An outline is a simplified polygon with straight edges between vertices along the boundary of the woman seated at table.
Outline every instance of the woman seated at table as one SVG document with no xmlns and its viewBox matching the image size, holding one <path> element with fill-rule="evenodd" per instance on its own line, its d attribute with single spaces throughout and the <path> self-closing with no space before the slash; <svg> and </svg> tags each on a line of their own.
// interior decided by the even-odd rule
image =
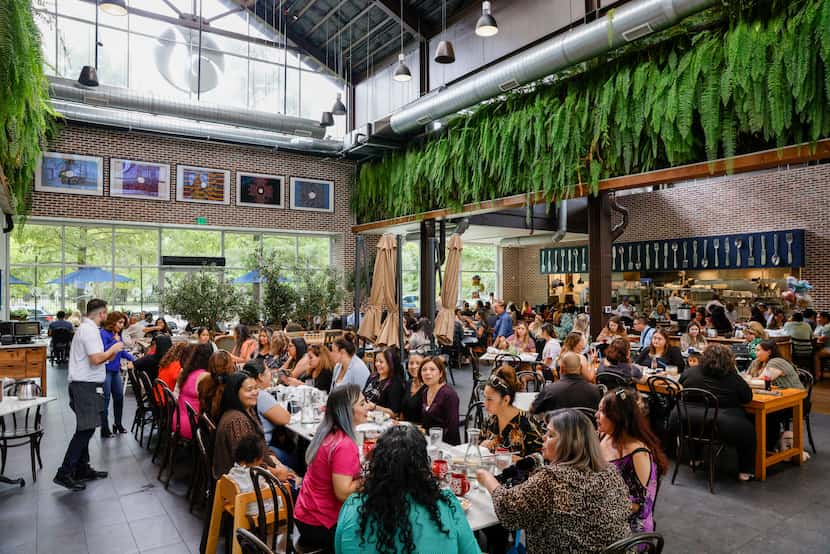
<svg viewBox="0 0 830 554">
<path fill-rule="evenodd" d="M 275 371 L 280 369 L 285 363 L 289 356 L 287 351 L 290 340 L 284 331 L 276 331 L 272 333 L 271 344 L 269 349 L 269 353 L 265 358 L 265 365 Z"/>
<path fill-rule="evenodd" d="M 639 394 L 633 389 L 617 389 L 606 394 L 600 403 L 596 416 L 598 432 L 605 437 L 601 440 L 601 450 L 606 461 L 616 467 L 628 487 L 631 509 L 629 524 L 633 533 L 648 532 L 654 531 L 654 523 L 653 516 L 660 476 L 665 474 L 668 468 L 668 460 L 660 447 L 659 440 L 651 430 L 647 419 L 638 402 Z"/>
<path fill-rule="evenodd" d="M 431 466 L 424 436 L 412 426 L 394 426 L 381 435 L 371 456 L 361 492 L 350 496 L 340 510 L 335 539 L 335 551 L 344 554 L 376 554 L 380 552 L 415 552 L 477 554 L 481 551 L 458 500 L 449 489 L 441 489 L 431 474 Z"/>
<path fill-rule="evenodd" d="M 306 354 L 307 362 L 306 371 L 300 378 L 288 377 L 284 380 L 288 385 L 296 386 L 304 384 L 312 386 L 322 391 L 328 392 L 331 388 L 333 372 L 335 365 L 328 348 L 319 344 L 310 345 Z"/>
<path fill-rule="evenodd" d="M 694 322 L 691 322 L 687 327 L 686 333 L 683 334 L 680 339 L 680 348 L 683 353 L 686 353 L 691 348 L 701 352 L 706 349 L 707 343 L 706 339 L 703 335 L 701 326 Z"/>
<path fill-rule="evenodd" d="M 624 325 L 619 316 L 612 316 L 606 325 L 602 330 L 597 338 L 597 342 L 608 343 L 617 338 L 628 339 L 628 336 Z"/>
<path fill-rule="evenodd" d="M 546 463 L 532 473 L 527 481 L 511 488 L 504 487 L 486 470 L 477 470 L 478 481 L 491 493 L 495 512 L 501 524 L 510 529 L 525 529 L 528 553 L 556 553 L 561 552 L 600 553 L 608 545 L 630 535 L 628 520 L 631 510 L 627 487 L 616 469 L 603 459 L 595 429 L 588 417 L 575 410 L 561 409 L 550 413 L 542 453 Z"/>
<path fill-rule="evenodd" d="M 354 334 L 347 332 L 335 340 L 332 346 L 332 357 L 336 364 L 333 373 L 332 390 L 340 386 L 348 384 L 357 384 L 361 391 L 365 386 L 370 374 L 369 369 L 360 357 L 356 355 L 355 338 Z"/>
<path fill-rule="evenodd" d="M 597 372 L 597 376 L 604 373 L 609 373 L 617 375 L 627 381 L 640 381 L 643 376 L 642 371 L 638 366 L 631 363 L 630 348 L 630 343 L 624 339 L 619 338 L 613 340 L 605 350 L 605 357 L 600 363 Z"/>
<path fill-rule="evenodd" d="M 737 372 L 734 355 L 730 347 L 719 344 L 710 344 L 704 352 L 698 366 L 688 368 L 680 378 L 680 383 L 685 387 L 701 388 L 712 393 L 717 397 L 719 406 L 718 421 L 719 438 L 727 444 L 736 448 L 738 458 L 739 480 L 748 482 L 753 476 L 756 444 L 754 425 L 742 406 L 752 400 L 752 391 L 748 384 Z M 675 412 L 672 416 L 675 421 L 677 416 Z"/>
<path fill-rule="evenodd" d="M 410 337 L 406 347 L 410 351 L 414 351 L 430 347 L 432 343 L 433 333 L 432 324 L 428 318 L 423 317 L 418 320 L 416 330 Z"/>
<path fill-rule="evenodd" d="M 734 327 L 727 317 L 724 307 L 720 305 L 712 305 L 710 311 L 711 323 L 713 328 L 714 328 L 719 336 L 726 337 L 731 337 L 734 330 Z"/>
<path fill-rule="evenodd" d="M 524 321 L 519 321 L 514 327 L 514 334 L 508 337 L 499 337 L 496 341 L 494 346 L 501 350 L 515 349 L 522 353 L 536 353 L 535 342 L 529 333 L 527 325 Z"/>
<path fill-rule="evenodd" d="M 542 313 L 533 315 L 533 319 L 528 326 L 528 330 L 532 338 L 535 340 L 541 339 L 541 328 L 545 321 Z"/>
<path fill-rule="evenodd" d="M 184 438 L 189 440 L 193 438 L 193 431 L 191 427 L 186 404 L 190 404 L 197 414 L 201 413 L 201 406 L 198 396 L 198 386 L 199 382 L 210 378 L 207 370 L 213 353 L 212 349 L 208 344 L 191 345 L 183 357 L 183 368 L 177 379 L 175 388 L 178 392 L 178 402 L 177 406 L 180 429 L 180 435 Z"/>
<path fill-rule="evenodd" d="M 543 348 L 541 359 L 543 365 L 542 374 L 546 381 L 555 381 L 557 362 L 561 352 L 561 345 L 556 335 L 555 327 L 550 323 L 544 323 L 541 328 L 540 332 L 542 340 L 546 343 Z"/>
<path fill-rule="evenodd" d="M 420 366 L 425 356 L 415 352 L 410 352 L 407 364 L 407 369 L 409 376 L 409 381 L 407 385 L 406 392 L 402 401 L 401 412 L 401 420 L 419 424 L 421 420 L 422 410 L 426 388 L 420 380 Z"/>
<path fill-rule="evenodd" d="M 484 388 L 484 407 L 489 416 L 481 432 L 481 445 L 493 452 L 498 448 L 506 448 L 517 457 L 524 457 L 541 450 L 543 441 L 537 420 L 527 412 L 516 408 L 513 404 L 516 393 L 520 388 L 514 369 L 506 363 L 492 374 Z"/>
<path fill-rule="evenodd" d="M 255 356 L 257 349 L 257 340 L 251 336 L 248 327 L 243 324 L 238 324 L 234 330 L 235 344 L 231 353 L 233 362 L 243 364 Z"/>
<path fill-rule="evenodd" d="M 152 325 L 145 326 L 143 330 L 146 337 L 154 338 L 157 336 L 162 335 L 171 336 L 172 334 L 168 324 L 164 318 L 158 318 L 154 324 Z"/>
<path fill-rule="evenodd" d="M 658 303 L 655 308 L 651 313 L 649 317 L 654 320 L 658 322 L 671 322 L 670 314 L 662 303 Z"/>
<path fill-rule="evenodd" d="M 286 481 L 293 476 L 293 472 L 276 459 L 267 448 L 264 431 L 256 413 L 256 408 L 259 391 L 256 380 L 241 371 L 230 376 L 222 395 L 221 408 L 222 414 L 217 426 L 214 449 L 213 470 L 216 475 L 226 474 L 234 465 L 234 454 L 242 437 L 255 436 L 267 470 L 282 481 Z"/>
<path fill-rule="evenodd" d="M 653 333 L 651 342 L 649 348 L 642 351 L 639 355 L 636 362 L 639 365 L 656 369 L 664 369 L 669 366 L 677 367 L 679 373 L 683 373 L 685 366 L 685 362 L 679 348 L 669 344 L 669 337 L 667 332 L 661 328 L 657 328 Z"/>
<path fill-rule="evenodd" d="M 289 424 L 291 416 L 287 409 L 279 404 L 272 393 L 268 390 L 271 386 L 271 370 L 264 365 L 261 360 L 251 360 L 244 365 L 242 371 L 256 380 L 259 388 L 256 406 L 256 412 L 263 429 L 266 443 L 281 462 L 291 467 L 297 467 L 296 461 L 288 451 L 276 448 L 274 438 L 274 430 Z"/>
<path fill-rule="evenodd" d="M 281 381 L 285 382 L 288 377 L 299 379 L 306 373 L 308 361 L 307 356 L 308 345 L 303 337 L 295 337 L 288 340 L 286 351 L 288 355 L 284 363 L 278 370 Z"/>
<path fill-rule="evenodd" d="M 481 348 L 486 348 L 490 329 L 487 322 L 487 315 L 485 311 L 479 309 L 474 315 L 472 325 L 467 325 L 475 331 L 475 335 L 478 341 L 474 346 Z"/>
<path fill-rule="evenodd" d="M 152 340 L 148 353 L 138 359 L 134 363 L 134 368 L 137 374 L 142 371 L 146 372 L 152 383 L 158 377 L 160 366 L 160 362 L 173 345 L 170 337 L 165 335 L 159 335 Z"/>
<path fill-rule="evenodd" d="M 596 374 L 594 370 L 591 366 L 591 362 L 584 354 L 587 347 L 587 338 L 582 333 L 576 332 L 568 334 L 562 344 L 559 356 L 561 358 L 565 353 L 572 352 L 578 354 L 581 360 L 581 374 L 583 378 L 590 382 L 594 382 Z"/>
<path fill-rule="evenodd" d="M 750 321 L 743 330 L 744 339 L 747 344 L 747 351 L 750 358 L 754 360 L 756 355 L 756 349 L 758 344 L 768 339 L 765 327 L 756 321 Z"/>
<path fill-rule="evenodd" d="M 424 429 L 439 427 L 444 430 L 444 442 L 453 445 L 460 444 L 459 423 L 459 398 L 455 390 L 447 383 L 445 366 L 443 360 L 439 357 L 430 357 L 423 360 L 419 369 L 419 379 L 426 387 L 424 394 L 421 415 L 421 424 Z"/>
<path fill-rule="evenodd" d="M 573 326 L 571 332 L 580 333 L 586 338 L 586 342 L 590 334 L 589 325 L 589 319 L 588 315 L 584 313 L 580 313 L 575 316 Z"/>
<path fill-rule="evenodd" d="M 265 327 L 260 327 L 257 338 L 258 344 L 258 348 L 254 358 L 263 360 L 270 355 L 271 332 Z"/>
<path fill-rule="evenodd" d="M 209 359 L 207 368 L 209 376 L 201 380 L 197 385 L 199 404 L 203 413 L 207 414 L 214 423 L 218 422 L 221 412 L 221 401 L 225 386 L 230 376 L 236 373 L 236 367 L 229 352 L 222 350 L 211 355 Z"/>
<path fill-rule="evenodd" d="M 778 330 L 783 329 L 786 322 L 786 317 L 783 310 L 779 308 L 774 310 L 772 318 L 769 321 L 766 328 L 769 330 Z"/>
<path fill-rule="evenodd" d="M 191 337 L 196 339 L 197 344 L 209 344 L 214 352 L 216 352 L 219 350 L 217 345 L 213 341 L 211 335 L 210 329 L 207 327 L 198 327 L 193 330 Z"/>
<path fill-rule="evenodd" d="M 192 349 L 196 347 L 186 342 L 178 342 L 170 348 L 159 362 L 159 370 L 157 378 L 163 381 L 170 389 L 175 391 L 176 383 L 182 370 L 183 364 L 186 360 L 187 356 L 192 353 Z"/>
<path fill-rule="evenodd" d="M 334 541 L 338 516 L 343 502 L 360 488 L 360 457 L 354 428 L 367 420 L 368 408 L 358 386 L 353 384 L 347 384 L 334 390 L 328 397 L 324 419 L 317 429 L 305 455 L 308 468 L 295 507 L 295 517 L 300 536 L 300 543 L 306 547 L 323 549 L 327 552 L 334 552 Z"/>
<path fill-rule="evenodd" d="M 397 418 L 400 413 L 404 397 L 406 393 L 406 385 L 404 379 L 403 372 L 397 352 L 397 348 L 389 347 L 376 354 L 374 361 L 375 372 L 370 376 L 363 390 L 363 394 L 367 401 L 370 410 L 381 410 L 391 417 Z"/>
</svg>

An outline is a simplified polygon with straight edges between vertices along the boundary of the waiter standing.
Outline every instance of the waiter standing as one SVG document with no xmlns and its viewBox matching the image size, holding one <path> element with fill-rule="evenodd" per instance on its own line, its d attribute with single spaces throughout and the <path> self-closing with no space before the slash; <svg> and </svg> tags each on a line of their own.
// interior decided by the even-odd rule
<svg viewBox="0 0 830 554">
<path fill-rule="evenodd" d="M 100 423 L 103 410 L 103 384 L 105 380 L 105 364 L 124 348 L 123 342 L 116 342 L 105 352 L 99 328 L 107 316 L 107 303 L 100 299 L 91 299 L 87 305 L 87 312 L 73 338 L 68 367 L 68 389 L 71 409 L 76 413 L 76 430 L 70 441 L 64 460 L 53 481 L 58 484 L 74 491 L 86 489 L 84 481 L 106 478 L 107 472 L 94 470 L 89 464 L 90 459 L 88 444 L 96 428 Z"/>
</svg>

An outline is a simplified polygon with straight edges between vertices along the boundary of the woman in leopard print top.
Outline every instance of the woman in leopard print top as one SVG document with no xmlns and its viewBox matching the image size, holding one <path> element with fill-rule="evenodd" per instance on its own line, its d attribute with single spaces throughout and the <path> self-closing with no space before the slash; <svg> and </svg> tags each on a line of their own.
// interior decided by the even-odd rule
<svg viewBox="0 0 830 554">
<path fill-rule="evenodd" d="M 568 553 L 598 553 L 614 542 L 630 535 L 628 520 L 630 509 L 627 487 L 617 471 L 603 459 L 594 427 L 588 418 L 575 410 L 563 409 L 550 413 L 543 451 L 544 458 L 549 463 L 535 471 L 526 482 L 509 489 L 501 486 L 489 472 L 479 469 L 478 481 L 491 492 L 495 511 L 502 525 L 510 529 L 525 529 L 527 538 L 527 550 L 529 554 Z"/>
</svg>

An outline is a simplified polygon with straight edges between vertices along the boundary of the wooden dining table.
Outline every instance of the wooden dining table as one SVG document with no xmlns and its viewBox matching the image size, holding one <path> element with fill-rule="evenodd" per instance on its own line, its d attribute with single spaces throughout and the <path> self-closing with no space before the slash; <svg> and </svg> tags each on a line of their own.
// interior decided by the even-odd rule
<svg viewBox="0 0 830 554">
<path fill-rule="evenodd" d="M 773 391 L 781 394 L 767 394 L 763 391 L 753 389 L 753 399 L 748 403 L 743 405 L 744 410 L 753 417 L 756 437 L 755 472 L 756 480 L 765 481 L 767 474 L 767 468 L 780 462 L 789 460 L 798 465 L 802 464 L 803 438 L 803 401 L 807 395 L 807 391 L 802 389 L 782 389 L 773 387 Z M 793 434 L 793 443 L 792 448 L 781 452 L 769 453 L 766 442 L 767 432 L 767 416 L 772 413 L 792 408 Z M 638 382 L 637 387 L 641 392 L 649 393 L 648 384 Z"/>
</svg>

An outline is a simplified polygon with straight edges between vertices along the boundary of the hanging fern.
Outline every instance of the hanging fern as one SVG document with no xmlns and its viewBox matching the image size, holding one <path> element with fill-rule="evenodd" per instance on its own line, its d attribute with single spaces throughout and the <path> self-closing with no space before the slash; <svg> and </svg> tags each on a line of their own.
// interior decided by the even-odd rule
<svg viewBox="0 0 830 554">
<path fill-rule="evenodd" d="M 0 164 L 7 178 L 14 210 L 24 216 L 28 209 L 27 200 L 33 181 L 34 170 L 41 153 L 41 144 L 52 131 L 56 114 L 51 107 L 48 94 L 48 84 L 44 75 L 39 32 L 33 17 L 32 0 L 1 0 L 0 5 Z"/>
<path fill-rule="evenodd" d="M 830 0 L 732 0 L 601 58 L 568 69 L 550 86 L 537 86 L 532 93 L 508 95 L 505 101 L 480 106 L 473 115 L 451 122 L 447 134 L 361 167 L 351 205 L 359 221 L 369 221 L 518 194 L 542 190 L 549 200 L 569 197 L 580 184 L 595 190 L 600 179 L 724 156 L 830 136 Z"/>
</svg>

